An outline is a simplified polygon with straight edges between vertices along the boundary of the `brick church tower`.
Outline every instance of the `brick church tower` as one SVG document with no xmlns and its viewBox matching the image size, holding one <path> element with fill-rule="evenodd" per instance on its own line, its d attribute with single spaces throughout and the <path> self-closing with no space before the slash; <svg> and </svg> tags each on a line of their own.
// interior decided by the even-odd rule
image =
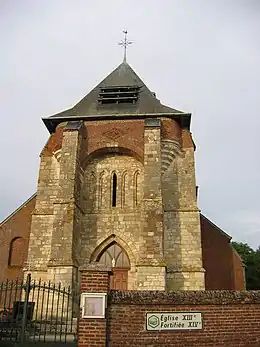
<svg viewBox="0 0 260 347">
<path fill-rule="evenodd" d="M 51 135 L 41 154 L 41 159 L 35 208 L 32 217 L 27 262 L 33 277 L 60 282 L 66 285 L 77 283 L 79 266 L 97 262 L 113 267 L 111 287 L 118 289 L 157 290 L 195 290 L 204 289 L 204 270 L 202 264 L 200 213 L 197 205 L 194 160 L 194 145 L 190 131 L 191 115 L 163 105 L 147 87 L 128 64 L 124 61 L 96 87 L 76 105 L 72 108 L 43 120 Z"/>
</svg>

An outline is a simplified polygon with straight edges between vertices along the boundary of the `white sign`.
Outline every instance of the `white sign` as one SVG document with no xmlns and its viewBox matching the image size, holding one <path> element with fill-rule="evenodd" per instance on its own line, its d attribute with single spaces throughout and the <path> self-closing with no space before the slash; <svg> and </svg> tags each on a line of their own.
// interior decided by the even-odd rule
<svg viewBox="0 0 260 347">
<path fill-rule="evenodd" d="M 202 321 L 202 314 L 199 312 L 173 312 L 175 313 L 169 312 L 154 312 L 150 313 L 147 313 L 146 320 L 146 327 L 148 331 L 169 330 L 200 330 L 203 328 Z"/>
<path fill-rule="evenodd" d="M 106 293 L 84 293 L 81 295 L 81 299 L 82 317 L 85 318 L 105 318 L 106 300 Z"/>
</svg>

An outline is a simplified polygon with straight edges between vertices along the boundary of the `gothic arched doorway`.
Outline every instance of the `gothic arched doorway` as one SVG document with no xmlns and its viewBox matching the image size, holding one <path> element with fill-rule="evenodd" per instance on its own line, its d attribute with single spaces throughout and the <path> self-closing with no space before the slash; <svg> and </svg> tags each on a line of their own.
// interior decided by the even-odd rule
<svg viewBox="0 0 260 347">
<path fill-rule="evenodd" d="M 119 246 L 116 242 L 112 242 L 108 247 L 104 249 L 100 255 L 97 260 L 98 262 L 107 266 L 112 267 L 113 273 L 110 279 L 110 289 L 127 290 L 128 275 L 128 271 L 130 268 L 130 264 L 129 259 L 124 249 Z"/>
</svg>

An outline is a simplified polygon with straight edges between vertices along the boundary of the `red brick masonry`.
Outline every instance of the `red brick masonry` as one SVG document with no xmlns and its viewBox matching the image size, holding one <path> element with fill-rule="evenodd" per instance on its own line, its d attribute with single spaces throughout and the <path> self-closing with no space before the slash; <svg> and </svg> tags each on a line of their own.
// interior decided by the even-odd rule
<svg viewBox="0 0 260 347">
<path fill-rule="evenodd" d="M 81 288 L 82 292 L 108 292 L 108 305 L 105 319 L 79 319 L 79 347 L 89 347 L 93 346 L 104 347 L 118 347 L 122 346 L 141 347 L 167 347 L 171 346 L 182 347 L 211 347 L 243 347 L 260 346 L 260 291 L 186 291 L 170 292 L 148 291 L 109 291 L 109 270 L 93 264 L 93 267 L 89 266 L 81 269 L 82 275 L 82 283 Z M 146 331 L 146 314 L 150 312 L 201 312 L 203 319 L 203 329 L 190 331 Z"/>
<path fill-rule="evenodd" d="M 154 292 L 130 291 L 126 292 L 116 291 L 111 291 L 109 296 L 108 317 L 108 331 L 110 343 L 109 347 L 132 346 L 166 347 L 170 346 L 181 347 L 204 346 L 225 347 L 230 346 L 234 347 L 243 346 L 260 346 L 260 291 L 254 292 L 217 291 L 183 292 Z M 146 331 L 146 313 L 154 311 L 161 312 L 177 312 L 175 311 L 201 312 L 203 317 L 203 329 L 194 331 L 169 331 L 165 332 Z"/>
<path fill-rule="evenodd" d="M 78 326 L 78 347 L 101 347 L 106 346 L 107 336 L 107 322 L 106 318 L 89 319 L 83 318 L 82 319 L 80 315 Z M 109 277 L 110 271 L 103 267 L 97 265 L 92 268 L 90 264 L 90 266 L 80 268 L 81 274 L 81 293 L 85 293 L 89 292 L 96 293 L 108 293 L 109 289 Z"/>
</svg>

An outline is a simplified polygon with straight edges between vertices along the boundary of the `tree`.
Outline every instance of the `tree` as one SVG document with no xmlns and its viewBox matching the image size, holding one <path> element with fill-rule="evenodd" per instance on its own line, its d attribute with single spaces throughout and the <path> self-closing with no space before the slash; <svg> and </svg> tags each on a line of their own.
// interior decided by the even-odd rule
<svg viewBox="0 0 260 347">
<path fill-rule="evenodd" d="M 247 244 L 242 243 L 232 242 L 232 245 L 241 257 L 245 265 L 246 287 L 249 290 L 259 290 L 260 288 L 260 245 L 256 251 L 255 251 Z"/>
</svg>

